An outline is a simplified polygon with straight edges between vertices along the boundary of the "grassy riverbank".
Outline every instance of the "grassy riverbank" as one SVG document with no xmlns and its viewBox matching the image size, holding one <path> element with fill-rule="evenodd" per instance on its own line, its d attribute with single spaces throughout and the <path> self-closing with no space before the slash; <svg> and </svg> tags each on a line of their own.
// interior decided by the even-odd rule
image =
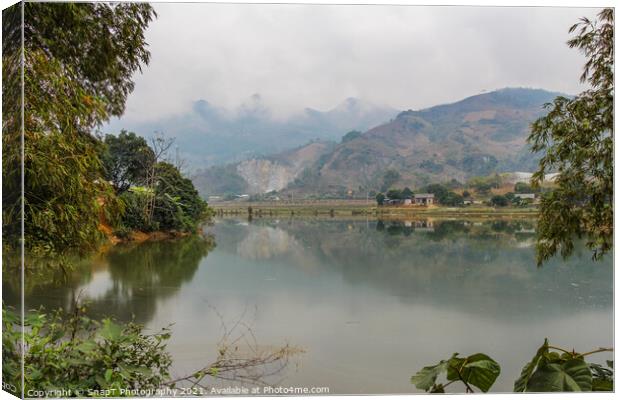
<svg viewBox="0 0 620 400">
<path fill-rule="evenodd" d="M 429 207 L 411 206 L 378 206 L 374 203 L 368 203 L 363 200 L 327 200 L 329 201 L 293 202 L 224 202 L 214 203 L 210 205 L 215 211 L 216 215 L 222 216 L 231 215 L 250 215 L 254 217 L 295 215 L 304 216 L 327 216 L 331 217 L 356 216 L 368 216 L 388 218 L 462 217 L 471 218 L 525 217 L 532 218 L 536 216 L 538 209 L 534 207 L 523 208 L 511 207 L 467 206 L 463 207 L 453 207 L 433 206 Z"/>
</svg>

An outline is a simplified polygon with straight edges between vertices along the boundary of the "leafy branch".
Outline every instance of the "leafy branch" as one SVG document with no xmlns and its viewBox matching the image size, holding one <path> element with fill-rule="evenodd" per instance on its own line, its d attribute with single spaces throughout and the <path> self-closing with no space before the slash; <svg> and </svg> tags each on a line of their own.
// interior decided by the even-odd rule
<svg viewBox="0 0 620 400">
<path fill-rule="evenodd" d="M 483 392 L 487 392 L 491 387 L 499 375 L 501 370 L 499 364 L 488 356 L 481 353 L 477 353 L 464 358 L 457 357 L 459 353 L 454 353 L 452 357 L 446 361 L 442 360 L 436 365 L 425 367 L 417 373 L 411 378 L 411 382 L 419 389 L 432 393 L 444 393 L 447 386 L 455 382 L 460 382 L 464 384 L 467 393 L 474 393 L 473 385 Z M 436 383 L 438 376 L 444 372 L 446 375 L 447 383 Z"/>
<path fill-rule="evenodd" d="M 598 364 L 586 363 L 584 357 L 601 352 L 612 352 L 613 348 L 601 348 L 582 353 L 571 351 L 555 346 L 550 345 L 546 339 L 538 350 L 532 360 L 523 367 L 520 377 L 515 381 L 514 392 L 538 392 L 561 391 L 602 391 L 613 390 L 613 363 L 608 362 L 608 368 L 603 367 Z M 558 350 L 559 352 L 551 351 L 549 350 Z"/>
<path fill-rule="evenodd" d="M 514 384 L 514 392 L 560 392 L 583 391 L 613 391 L 613 361 L 607 361 L 605 366 L 594 363 L 587 363 L 584 357 L 603 352 L 613 352 L 613 348 L 603 347 L 582 353 L 550 345 L 546 338 L 544 343 L 537 351 L 532 360 L 524 366 L 519 377 Z M 464 384 L 466 393 L 474 393 L 473 385 L 483 392 L 489 391 L 500 373 L 500 367 L 498 363 L 483 353 L 478 353 L 461 359 L 456 352 L 450 359 L 441 361 L 435 365 L 424 367 L 411 378 L 411 383 L 420 389 L 430 393 L 444 393 L 446 387 L 455 382 L 460 382 Z M 446 374 L 447 383 L 437 383 L 437 379 L 442 373 Z"/>
</svg>

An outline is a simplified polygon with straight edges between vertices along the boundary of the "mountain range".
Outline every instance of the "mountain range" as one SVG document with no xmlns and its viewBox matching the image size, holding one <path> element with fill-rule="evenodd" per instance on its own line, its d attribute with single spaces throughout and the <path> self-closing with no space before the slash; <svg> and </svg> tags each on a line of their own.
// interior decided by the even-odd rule
<svg viewBox="0 0 620 400">
<path fill-rule="evenodd" d="M 106 129 L 112 131 L 125 129 L 146 137 L 150 136 L 155 132 L 162 132 L 168 137 L 174 137 L 177 145 L 188 165 L 192 170 L 254 158 L 288 150 L 314 140 L 337 140 L 348 131 L 355 129 L 364 131 L 377 125 L 388 121 L 396 116 L 398 110 L 388 107 L 378 106 L 359 99 L 347 98 L 331 110 L 323 111 L 307 108 L 286 118 L 276 118 L 259 94 L 254 94 L 236 109 L 225 109 L 214 105 L 205 100 L 199 100 L 193 103 L 192 109 L 182 114 L 153 121 L 135 123 L 124 121 L 113 121 Z"/>
<path fill-rule="evenodd" d="M 362 132 L 347 134 L 340 142 L 319 140 L 284 152 L 252 158 L 200 171 L 193 178 L 202 195 L 230 193 L 265 193 L 273 190 L 298 193 L 302 195 L 340 195 L 379 189 L 385 185 L 384 178 L 387 171 L 396 171 L 397 179 L 389 184 L 415 188 L 430 182 L 444 182 L 453 178 L 462 182 L 473 176 L 481 176 L 496 172 L 534 171 L 540 155 L 531 153 L 527 142 L 531 123 L 546 112 L 543 106 L 561 94 L 540 89 L 506 88 L 472 96 L 457 102 L 415 111 L 411 110 L 400 112 L 394 118 Z M 345 131 L 356 127 L 350 124 Z"/>
</svg>

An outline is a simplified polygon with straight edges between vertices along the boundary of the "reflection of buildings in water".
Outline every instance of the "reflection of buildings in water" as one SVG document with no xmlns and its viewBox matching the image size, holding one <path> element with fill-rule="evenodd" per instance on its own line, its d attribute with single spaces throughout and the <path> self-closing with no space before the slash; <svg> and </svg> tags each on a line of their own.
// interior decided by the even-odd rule
<svg viewBox="0 0 620 400">
<path fill-rule="evenodd" d="M 397 232 L 404 232 L 407 236 L 414 230 L 417 232 L 435 232 L 435 225 L 434 221 L 430 219 L 424 220 L 412 220 L 396 221 L 388 222 L 387 227 L 384 222 L 380 220 L 378 220 L 376 229 L 381 231 L 387 228 L 387 231 L 393 234 Z"/>
<path fill-rule="evenodd" d="M 293 246 L 298 245 L 294 238 L 282 229 L 267 227 L 251 228 L 248 235 L 237 245 L 237 253 L 247 259 L 270 259 L 278 255 L 284 254 Z"/>
<path fill-rule="evenodd" d="M 525 248 L 534 247 L 535 245 L 535 240 L 532 238 L 527 238 L 529 239 L 521 240 L 514 240 L 513 243 L 514 241 L 513 247 L 518 248 Z"/>
<path fill-rule="evenodd" d="M 418 221 L 414 221 L 414 225 L 416 233 L 417 232 L 433 232 L 435 231 L 434 222 L 431 220 L 416 220 Z"/>
</svg>

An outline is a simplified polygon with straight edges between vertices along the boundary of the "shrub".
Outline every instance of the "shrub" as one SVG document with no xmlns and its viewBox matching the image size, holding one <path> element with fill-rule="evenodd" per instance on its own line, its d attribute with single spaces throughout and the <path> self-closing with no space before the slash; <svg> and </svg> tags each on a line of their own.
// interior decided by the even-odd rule
<svg viewBox="0 0 620 400">
<path fill-rule="evenodd" d="M 386 193 L 387 198 L 394 200 L 402 199 L 403 198 L 403 194 L 401 190 L 395 189 L 391 189 Z"/>
<path fill-rule="evenodd" d="M 439 199 L 440 203 L 444 205 L 451 206 L 458 206 L 462 205 L 464 200 L 463 196 L 460 195 L 454 192 L 449 191 L 451 192 L 448 192 Z"/>
<path fill-rule="evenodd" d="M 147 204 L 154 194 L 146 188 L 140 187 L 134 187 L 119 196 L 124 205 L 125 212 L 124 213 L 121 220 L 121 226 L 127 228 L 147 232 L 154 231 L 159 229 L 159 225 L 157 222 L 150 219 L 147 214 Z"/>
<path fill-rule="evenodd" d="M 169 377 L 168 372 L 172 360 L 166 349 L 166 342 L 170 336 L 170 331 L 166 328 L 157 333 L 147 335 L 143 333 L 141 325 L 131 322 L 121 326 L 110 319 L 94 320 L 83 315 L 83 308 L 78 308 L 75 313 L 65 314 L 62 310 L 46 313 L 43 309 L 27 314 L 24 321 L 25 366 L 24 387 L 26 393 L 30 390 L 46 390 L 50 388 L 63 388 L 80 397 L 92 395 L 93 391 L 107 391 L 108 396 L 120 397 L 122 389 L 142 390 L 159 388 Z M 19 317 L 12 311 L 3 306 L 3 377 L 8 382 L 13 382 L 21 390 L 20 348 L 16 345 L 21 342 L 21 330 L 19 326 Z"/>
<path fill-rule="evenodd" d="M 385 195 L 382 193 L 378 193 L 375 198 L 379 206 L 383 205 L 385 200 Z"/>
<path fill-rule="evenodd" d="M 506 196 L 500 195 L 495 195 L 490 199 L 490 203 L 494 206 L 498 206 L 503 207 L 508 205 L 509 203 L 508 197 L 507 199 Z"/>
</svg>

